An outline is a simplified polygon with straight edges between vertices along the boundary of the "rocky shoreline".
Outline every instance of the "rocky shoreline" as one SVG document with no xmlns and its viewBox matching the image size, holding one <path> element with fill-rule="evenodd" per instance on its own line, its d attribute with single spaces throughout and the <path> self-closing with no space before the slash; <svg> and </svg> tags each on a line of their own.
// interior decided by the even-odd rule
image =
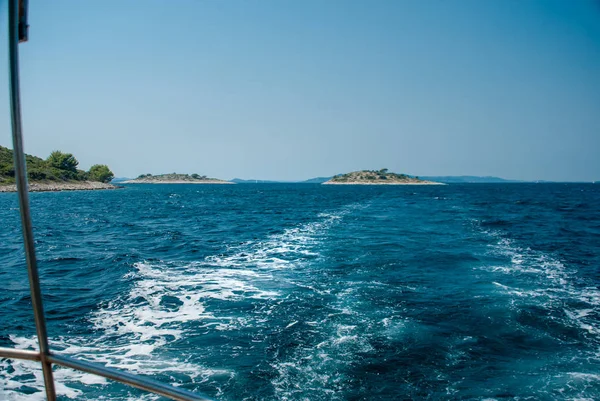
<svg viewBox="0 0 600 401">
<path fill-rule="evenodd" d="M 394 173 L 385 168 L 378 170 L 366 170 L 356 171 L 344 174 L 337 175 L 322 184 L 327 185 L 445 185 L 442 183 L 418 179 L 420 178 L 404 174 Z"/>
<path fill-rule="evenodd" d="M 430 181 L 406 182 L 394 182 L 376 181 L 372 182 L 360 181 L 353 181 L 343 182 L 328 181 L 321 184 L 324 185 L 448 185 L 443 183 Z"/>
<path fill-rule="evenodd" d="M 72 181 L 68 182 L 33 182 L 29 183 L 29 192 L 49 192 L 72 191 L 97 190 L 106 190 L 123 188 L 115 185 L 100 182 L 90 181 Z M 10 185 L 0 185 L 0 192 L 16 192 L 16 184 Z"/>
<path fill-rule="evenodd" d="M 184 174 L 173 173 L 169 174 L 159 174 L 161 175 L 143 174 L 136 178 L 119 182 L 122 184 L 234 184 L 236 183 L 215 178 L 210 178 L 205 175 L 195 174 Z"/>
</svg>

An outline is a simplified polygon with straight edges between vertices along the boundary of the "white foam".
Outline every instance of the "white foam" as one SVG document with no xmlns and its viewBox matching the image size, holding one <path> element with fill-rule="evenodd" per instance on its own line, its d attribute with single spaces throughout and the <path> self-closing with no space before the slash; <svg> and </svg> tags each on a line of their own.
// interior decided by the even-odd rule
<svg viewBox="0 0 600 401">
<path fill-rule="evenodd" d="M 290 323 L 284 328 L 286 329 L 290 328 L 297 324 L 298 322 L 299 321 L 295 321 Z"/>
<path fill-rule="evenodd" d="M 313 247 L 320 243 L 322 234 L 329 228 L 340 221 L 342 217 L 359 205 L 349 205 L 334 213 L 322 213 L 318 214 L 320 220 L 284 230 L 281 234 L 272 235 L 262 241 L 244 243 L 240 246 L 231 248 L 232 254 L 210 256 L 203 262 L 219 267 L 237 268 L 242 267 L 256 267 L 260 269 L 275 270 L 285 268 L 297 268 L 302 266 L 308 261 L 307 257 L 315 257 L 319 255 Z"/>
<path fill-rule="evenodd" d="M 344 383 L 346 379 L 346 369 L 351 366 L 359 355 L 370 352 L 374 349 L 370 344 L 371 330 L 378 332 L 389 330 L 386 326 L 390 325 L 392 318 L 385 318 L 381 320 L 375 320 L 360 314 L 357 310 L 360 304 L 360 299 L 356 298 L 351 283 L 346 283 L 349 287 L 337 293 L 335 301 L 329 306 L 335 309 L 334 313 L 328 314 L 322 322 L 305 322 L 315 328 L 314 332 L 320 340 L 313 345 L 305 344 L 297 347 L 282 360 L 276 360 L 271 365 L 278 375 L 271 381 L 275 394 L 275 398 L 283 400 L 296 399 L 308 400 L 317 399 L 339 400 L 344 399 Z"/>
<path fill-rule="evenodd" d="M 569 375 L 574 378 L 589 381 L 600 381 L 600 374 L 594 374 L 578 372 L 568 372 Z"/>
<path fill-rule="evenodd" d="M 123 277 L 133 284 L 126 294 L 103 305 L 88 317 L 97 334 L 95 338 L 71 337 L 50 338 L 52 348 L 58 353 L 68 355 L 136 373 L 185 375 L 191 382 L 204 382 L 215 376 L 234 377 L 234 372 L 202 367 L 177 358 L 165 357 L 162 351 L 170 342 L 185 337 L 187 322 L 202 322 L 204 328 L 216 330 L 235 330 L 247 323 L 244 319 L 227 316 L 216 316 L 204 306 L 207 300 L 234 301 L 245 299 L 271 299 L 279 297 L 280 293 L 272 288 L 277 281 L 272 274 L 283 268 L 299 268 L 319 255 L 315 248 L 326 230 L 359 205 L 349 205 L 334 213 L 319 213 L 319 220 L 284 230 L 281 234 L 271 235 L 263 241 L 245 243 L 231 248 L 227 254 L 211 256 L 202 261 L 189 264 L 140 262 L 133 265 L 134 269 Z M 0 363 L 0 394 L 8 400 L 44 400 L 43 383 L 39 363 L 3 360 Z M 92 385 L 106 385 L 106 381 L 96 376 L 58 367 L 55 372 L 58 395 L 71 399 L 80 399 L 82 391 L 69 385 L 76 382 Z M 36 339 L 11 336 L 10 339 L 16 348 L 37 349 Z M 39 390 L 31 395 L 21 394 L 18 389 L 24 385 Z M 153 395 L 144 395 L 142 399 L 155 400 Z M 294 326 L 297 322 L 291 322 L 287 328 Z"/>
<path fill-rule="evenodd" d="M 489 271 L 505 274 L 512 285 L 503 284 L 499 280 L 492 283 L 507 293 L 518 298 L 522 302 L 535 302 L 552 309 L 564 311 L 563 323 L 579 329 L 600 339 L 600 324 L 594 316 L 600 315 L 600 289 L 594 286 L 577 286 L 576 271 L 571 269 L 556 257 L 527 247 L 519 246 L 515 240 L 505 238 L 500 231 L 482 231 L 496 240 L 491 246 L 492 254 L 509 259 L 509 263 L 504 265 L 484 267 Z"/>
</svg>

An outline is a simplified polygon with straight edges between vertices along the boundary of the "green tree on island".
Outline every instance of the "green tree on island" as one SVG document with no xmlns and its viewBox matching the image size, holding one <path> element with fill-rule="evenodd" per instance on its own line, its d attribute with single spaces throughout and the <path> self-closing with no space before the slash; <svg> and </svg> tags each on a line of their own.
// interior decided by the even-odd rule
<svg viewBox="0 0 600 401">
<path fill-rule="evenodd" d="M 77 167 L 79 163 L 75 157 L 70 153 L 64 153 L 60 151 L 53 151 L 50 155 L 46 160 L 49 166 L 55 168 L 62 170 L 70 171 L 76 174 L 77 170 Z"/>
<path fill-rule="evenodd" d="M 114 177 L 113 172 L 105 165 L 96 164 L 91 167 L 88 172 L 88 179 L 92 181 L 97 181 L 105 183 L 109 183 Z"/>
<path fill-rule="evenodd" d="M 114 175 L 110 169 L 105 165 L 94 165 L 87 172 L 77 168 L 79 162 L 71 153 L 67 153 L 55 150 L 45 159 L 30 155 L 25 155 L 29 180 L 34 182 L 55 181 L 85 181 L 89 180 L 107 183 L 113 179 Z M 0 185 L 14 184 L 15 180 L 15 173 L 13 165 L 13 151 L 0 145 Z"/>
</svg>

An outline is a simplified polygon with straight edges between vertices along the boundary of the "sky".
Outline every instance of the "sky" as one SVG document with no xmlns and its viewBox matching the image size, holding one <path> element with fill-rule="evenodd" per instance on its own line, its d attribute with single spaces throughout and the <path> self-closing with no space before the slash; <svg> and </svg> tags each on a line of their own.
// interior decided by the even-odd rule
<svg viewBox="0 0 600 401">
<path fill-rule="evenodd" d="M 97 163 L 107 164 L 119 178 L 148 173 L 198 173 L 225 179 L 300 180 L 358 170 L 387 168 L 395 172 L 417 175 L 489 175 L 523 180 L 600 181 L 600 1 L 474 0 L 312 0 L 292 1 L 270 0 L 117 0 L 29 0 L 30 39 L 20 46 L 23 120 L 26 152 L 46 158 L 53 149 L 73 153 L 84 170 Z M 0 78 L 0 145 L 11 147 L 8 90 L 6 0 L 1 3 Z"/>
</svg>

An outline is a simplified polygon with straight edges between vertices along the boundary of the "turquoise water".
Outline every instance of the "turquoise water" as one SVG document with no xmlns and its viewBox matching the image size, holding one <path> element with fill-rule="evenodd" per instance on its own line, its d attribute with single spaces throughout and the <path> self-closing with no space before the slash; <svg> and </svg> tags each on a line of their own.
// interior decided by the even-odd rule
<svg viewBox="0 0 600 401">
<path fill-rule="evenodd" d="M 150 376 L 224 400 L 364 400 L 428 399 L 499 400 L 600 399 L 600 186 L 589 184 L 517 184 L 380 187 L 376 186 L 258 185 L 217 186 L 189 185 L 139 185 L 116 191 L 31 194 L 31 201 L 51 346 L 61 353 Z M 0 346 L 27 348 L 36 344 L 22 249 L 16 194 L 0 194 Z M 132 400 L 157 398 L 86 374 L 55 368 L 60 400 Z M 41 373 L 33 363 L 0 360 L 0 400 L 43 400 Z"/>
</svg>

